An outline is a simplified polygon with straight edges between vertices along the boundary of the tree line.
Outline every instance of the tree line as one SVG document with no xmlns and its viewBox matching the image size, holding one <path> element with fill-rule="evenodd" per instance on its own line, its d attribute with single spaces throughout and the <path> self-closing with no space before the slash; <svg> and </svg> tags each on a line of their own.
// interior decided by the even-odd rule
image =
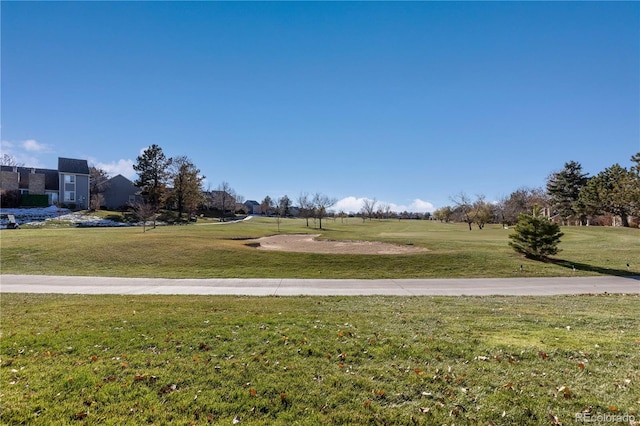
<svg viewBox="0 0 640 426">
<path fill-rule="evenodd" d="M 244 201 L 244 197 L 236 193 L 227 182 L 222 182 L 215 191 L 204 191 L 203 184 L 205 177 L 189 158 L 185 156 L 167 158 L 160 146 L 153 144 L 138 157 L 133 167 L 139 176 L 133 184 L 141 189 L 142 201 L 133 206 L 140 216 L 146 219 L 152 217 L 162 208 L 171 208 L 177 210 L 180 219 L 184 212 L 191 216 L 200 210 L 214 209 L 218 210 L 222 221 L 228 213 L 235 214 L 238 205 Z M 317 219 L 322 229 L 322 219 L 328 214 L 328 209 L 338 201 L 321 193 L 309 194 L 303 192 L 298 199 L 297 214 L 306 219 L 308 227 L 310 218 Z M 274 215 L 279 218 L 291 215 L 292 200 L 286 195 L 274 201 L 267 195 L 259 206 L 263 214 Z M 96 187 L 96 194 L 101 191 Z"/>
<path fill-rule="evenodd" d="M 551 173 L 547 179 L 546 188 L 520 188 L 494 203 L 487 202 L 482 194 L 473 199 L 464 193 L 451 197 L 452 205 L 441 207 L 434 212 L 433 219 L 444 222 L 466 222 L 471 230 L 474 223 L 481 230 L 486 223 L 500 223 L 506 226 L 514 225 L 518 222 L 520 213 L 530 214 L 535 206 L 539 206 L 542 210 L 540 214 L 566 225 L 610 224 L 615 218 L 619 218 L 621 226 L 630 227 L 630 217 L 640 217 L 640 151 L 631 157 L 632 167 L 626 168 L 617 163 L 593 176 L 583 172 L 581 164 L 575 161 L 566 162 L 562 170 Z"/>
</svg>

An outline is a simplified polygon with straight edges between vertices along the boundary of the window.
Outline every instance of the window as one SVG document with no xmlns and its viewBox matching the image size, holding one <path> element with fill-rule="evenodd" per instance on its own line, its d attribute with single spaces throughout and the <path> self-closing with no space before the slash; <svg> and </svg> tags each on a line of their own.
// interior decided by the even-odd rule
<svg viewBox="0 0 640 426">
<path fill-rule="evenodd" d="M 65 191 L 64 196 L 65 202 L 74 202 L 75 200 L 75 191 Z"/>
<path fill-rule="evenodd" d="M 70 184 L 74 184 L 75 182 L 75 175 L 64 175 L 64 180 L 65 184 L 70 183 Z"/>
</svg>

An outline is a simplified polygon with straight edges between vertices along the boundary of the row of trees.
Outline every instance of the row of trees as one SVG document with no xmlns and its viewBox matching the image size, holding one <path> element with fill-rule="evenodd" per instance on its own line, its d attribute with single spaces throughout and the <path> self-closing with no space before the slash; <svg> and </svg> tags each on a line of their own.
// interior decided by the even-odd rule
<svg viewBox="0 0 640 426">
<path fill-rule="evenodd" d="M 564 224 L 589 224 L 593 218 L 603 215 L 620 217 L 621 226 L 629 226 L 629 216 L 640 216 L 640 152 L 631 157 L 633 166 L 628 169 L 616 164 L 609 167 L 592 177 L 582 171 L 580 163 L 573 161 L 566 163 L 561 171 L 552 173 L 547 179 L 546 188 L 521 188 L 494 203 L 488 203 L 483 195 L 479 195 L 474 199 L 463 193 L 450 198 L 453 204 L 437 209 L 433 215 L 433 219 L 445 222 L 466 222 L 471 230 L 474 223 L 481 230 L 486 223 L 500 223 L 504 225 L 515 225 L 519 220 L 520 214 L 530 214 L 535 206 L 541 206 L 540 215 L 555 219 Z"/>
<path fill-rule="evenodd" d="M 322 219 L 328 215 L 328 211 L 337 201 L 336 199 L 320 193 L 316 193 L 312 195 L 307 193 L 303 193 L 298 196 L 296 211 L 298 216 L 306 219 L 306 226 L 309 227 L 309 219 L 319 220 L 319 228 L 322 229 Z M 291 216 L 293 213 L 293 201 L 286 195 L 274 201 L 270 196 L 266 196 L 260 204 L 260 209 L 263 214 L 274 215 L 279 218 Z"/>
<path fill-rule="evenodd" d="M 192 213 L 201 207 L 219 209 L 223 220 L 225 212 L 235 212 L 237 203 L 242 203 L 243 197 L 236 194 L 227 182 L 223 182 L 213 194 L 212 191 L 203 192 L 202 183 L 205 178 L 190 160 L 185 156 L 167 158 L 160 147 L 154 144 L 147 149 L 137 158 L 137 162 L 133 167 L 139 176 L 133 184 L 141 188 L 141 195 L 145 198 L 146 210 L 156 211 L 163 206 L 174 206 L 181 217 L 183 212 Z M 328 209 L 334 205 L 337 200 L 320 193 L 316 193 L 312 196 L 304 192 L 298 199 L 298 214 L 302 217 L 306 218 L 308 227 L 310 217 L 319 220 L 319 227 L 322 228 L 322 220 L 327 214 Z M 292 200 L 286 195 L 274 201 L 267 195 L 260 205 L 261 210 L 264 214 L 275 215 L 279 218 L 289 216 L 292 208 Z"/>
<path fill-rule="evenodd" d="M 175 205 L 180 218 L 185 211 L 189 213 L 194 212 L 203 201 L 203 192 L 202 183 L 205 177 L 189 158 L 185 156 L 180 156 L 168 159 L 162 150 L 158 145 L 153 144 L 137 157 L 137 162 L 132 166 L 139 176 L 133 184 L 141 189 L 141 194 L 144 198 L 144 202 L 153 211 L 158 211 L 162 205 Z"/>
<path fill-rule="evenodd" d="M 622 226 L 629 227 L 629 216 L 640 216 L 640 152 L 631 157 L 632 166 L 628 169 L 616 163 L 590 178 L 588 173 L 583 173 L 581 164 L 574 161 L 566 163 L 561 171 L 552 174 L 547 181 L 547 190 L 554 213 L 558 215 L 565 224 L 574 223 L 587 224 L 592 217 L 606 214 L 619 217 Z"/>
</svg>

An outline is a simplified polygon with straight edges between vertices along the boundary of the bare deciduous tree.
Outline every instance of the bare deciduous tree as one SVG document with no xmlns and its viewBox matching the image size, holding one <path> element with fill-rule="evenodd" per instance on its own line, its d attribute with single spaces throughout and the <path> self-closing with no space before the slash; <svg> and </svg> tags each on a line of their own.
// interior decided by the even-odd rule
<svg viewBox="0 0 640 426">
<path fill-rule="evenodd" d="M 25 165 L 22 163 L 18 162 L 16 158 L 4 152 L 0 158 L 0 165 L 6 166 L 17 167 L 22 167 Z"/>
<path fill-rule="evenodd" d="M 147 201 L 133 203 L 132 206 L 136 215 L 143 223 L 143 233 L 146 232 L 146 225 L 148 221 L 153 220 L 153 228 L 157 227 L 155 221 L 157 213 L 157 208 L 151 203 Z"/>
<path fill-rule="evenodd" d="M 371 200 L 367 198 L 363 198 L 363 204 L 361 209 L 361 213 L 363 217 L 363 223 L 365 219 L 365 218 L 369 218 L 369 220 L 371 220 L 374 214 L 377 201 L 375 198 Z"/>
<path fill-rule="evenodd" d="M 90 177 L 90 205 L 91 209 L 95 210 L 99 210 L 101 206 L 104 202 L 104 197 L 103 193 L 107 190 L 109 185 L 108 182 L 109 177 L 108 173 L 104 170 L 100 168 L 96 167 L 89 167 Z"/>
<path fill-rule="evenodd" d="M 309 218 L 313 216 L 313 206 L 312 201 L 307 193 L 302 193 L 298 196 L 298 200 L 299 215 L 306 219 L 306 226 L 309 227 Z"/>
<path fill-rule="evenodd" d="M 319 220 L 319 228 L 322 229 L 322 218 L 327 214 L 327 209 L 334 205 L 337 201 L 337 199 L 329 197 L 325 195 L 320 193 L 316 193 L 313 197 L 312 203 L 314 207 L 315 215 Z"/>
</svg>

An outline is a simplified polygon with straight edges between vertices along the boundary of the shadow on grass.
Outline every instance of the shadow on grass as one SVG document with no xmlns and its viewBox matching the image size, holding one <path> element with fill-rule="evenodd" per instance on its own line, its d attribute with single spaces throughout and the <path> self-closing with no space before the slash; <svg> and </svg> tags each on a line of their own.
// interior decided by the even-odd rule
<svg viewBox="0 0 640 426">
<path fill-rule="evenodd" d="M 617 276 L 640 280 L 640 274 L 636 271 L 632 271 L 624 269 L 618 269 L 596 266 L 577 262 L 573 262 L 562 259 L 548 259 L 547 261 L 556 265 L 570 269 L 574 269 L 577 271 L 592 272 L 607 275 Z"/>
</svg>

